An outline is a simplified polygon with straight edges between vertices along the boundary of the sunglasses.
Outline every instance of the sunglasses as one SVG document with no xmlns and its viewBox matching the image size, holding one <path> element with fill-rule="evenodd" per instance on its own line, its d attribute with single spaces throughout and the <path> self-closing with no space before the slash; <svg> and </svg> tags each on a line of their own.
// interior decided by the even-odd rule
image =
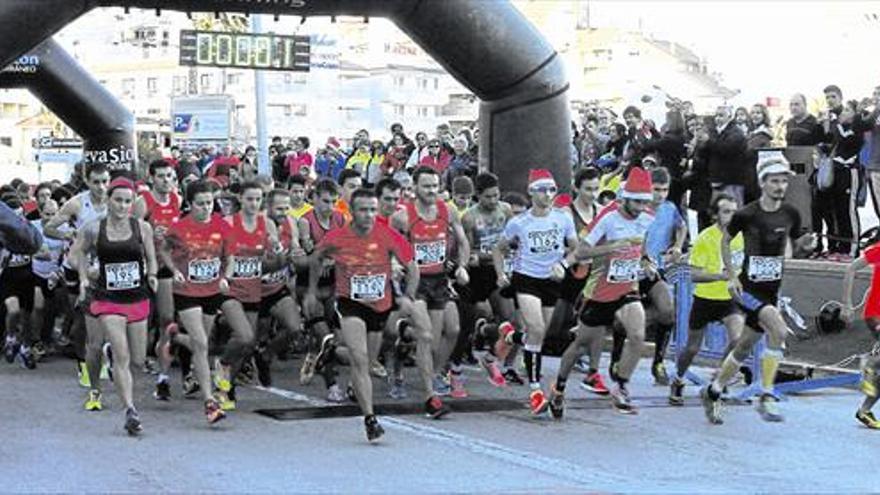
<svg viewBox="0 0 880 495">
<path fill-rule="evenodd" d="M 530 189 L 531 192 L 536 193 L 552 194 L 556 194 L 558 190 L 556 186 L 537 186 L 539 187 L 534 187 Z"/>
</svg>

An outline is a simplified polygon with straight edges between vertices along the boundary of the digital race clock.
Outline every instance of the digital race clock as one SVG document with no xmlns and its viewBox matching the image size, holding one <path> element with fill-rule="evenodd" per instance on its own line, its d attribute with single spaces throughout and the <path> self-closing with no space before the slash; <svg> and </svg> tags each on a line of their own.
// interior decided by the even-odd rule
<svg viewBox="0 0 880 495">
<path fill-rule="evenodd" d="M 183 30 L 180 34 L 180 64 L 190 66 L 194 65 L 203 66 L 230 67 L 288 71 L 310 71 L 310 36 L 290 36 L 270 34 L 258 34 Z"/>
</svg>

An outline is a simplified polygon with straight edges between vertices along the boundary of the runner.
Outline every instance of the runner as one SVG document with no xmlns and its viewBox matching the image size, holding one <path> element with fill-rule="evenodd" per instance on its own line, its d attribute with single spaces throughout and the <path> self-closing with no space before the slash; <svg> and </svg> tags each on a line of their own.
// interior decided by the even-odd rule
<svg viewBox="0 0 880 495">
<path fill-rule="evenodd" d="M 727 290 L 726 282 L 729 278 L 724 269 L 721 257 L 721 240 L 723 231 L 726 230 L 737 209 L 736 199 L 732 196 L 724 193 L 720 193 L 712 200 L 711 211 L 716 223 L 701 232 L 694 243 L 689 258 L 691 277 L 694 287 L 686 346 L 680 351 L 676 366 L 676 376 L 670 385 L 669 404 L 676 406 L 684 405 L 683 393 L 685 385 L 684 378 L 694 358 L 700 351 L 706 327 L 710 322 L 721 321 L 726 327 L 728 345 L 724 356 L 733 349 L 742 333 L 745 322 L 742 313 L 735 304 Z M 743 260 L 743 238 L 740 232 L 731 242 L 730 247 L 733 266 L 739 271 Z"/>
<path fill-rule="evenodd" d="M 290 216 L 297 220 L 313 209 L 313 206 L 306 201 L 306 188 L 307 182 L 306 178 L 301 175 L 296 175 L 288 179 L 291 203 Z"/>
<path fill-rule="evenodd" d="M 140 195 L 134 205 L 133 215 L 137 218 L 147 221 L 153 229 L 155 244 L 158 252 L 169 226 L 180 217 L 180 198 L 174 190 L 174 169 L 171 162 L 161 159 L 150 162 L 149 171 L 151 177 L 152 189 Z M 159 284 L 156 293 L 156 305 L 158 316 L 160 335 L 155 349 L 160 367 L 153 398 L 162 401 L 168 401 L 171 395 L 168 376 L 172 359 L 169 338 L 169 326 L 174 325 L 173 272 L 161 262 L 157 276 Z M 175 332 L 177 328 L 171 328 L 171 332 Z"/>
<path fill-rule="evenodd" d="M 88 288 L 93 287 L 89 311 L 97 318 L 108 342 L 115 386 L 125 409 L 125 430 L 131 435 L 136 435 L 143 430 L 133 399 L 133 377 L 130 366 L 140 369 L 146 357 L 147 321 L 150 312 L 149 291 L 158 289 L 157 266 L 151 228 L 148 223 L 132 217 L 131 210 L 135 197 L 134 183 L 124 178 L 117 178 L 110 183 L 108 193 L 109 201 L 107 218 L 88 224 L 78 234 L 71 251 L 76 259 L 96 258 L 98 262 L 98 274 L 93 286 L 89 265 L 79 262 L 80 299 L 85 300 Z"/>
<path fill-rule="evenodd" d="M 778 293 L 784 270 L 784 258 L 789 238 L 793 243 L 793 252 L 810 252 L 815 248 L 816 236 L 811 233 L 801 235 L 801 218 L 796 208 L 783 202 L 792 172 L 789 163 L 780 151 L 764 151 L 759 153 L 757 169 L 761 193 L 760 198 L 736 212 L 722 237 L 722 257 L 725 271 L 729 277 L 728 288 L 735 302 L 745 313 L 746 330 L 734 349 L 724 360 L 715 379 L 701 390 L 701 397 L 707 418 L 713 424 L 723 424 L 719 400 L 724 386 L 738 370 L 756 342 L 766 333 L 768 346 L 760 358 L 762 373 L 762 392 L 757 408 L 764 421 L 778 422 L 783 420 L 776 403 L 773 389 L 786 335 L 790 331 L 777 307 Z M 738 277 L 732 259 L 730 245 L 732 238 L 741 232 L 744 240 L 744 267 Z"/>
<path fill-rule="evenodd" d="M 21 366 L 27 369 L 36 369 L 36 360 L 32 352 L 32 347 L 37 341 L 30 319 L 34 306 L 34 291 L 36 280 L 32 268 L 32 256 L 27 254 L 11 253 L 4 249 L 0 249 L 0 301 L 3 305 L 4 319 L 6 334 L 4 354 L 7 362 L 13 363 L 16 359 L 20 360 Z M 24 212 L 18 199 L 5 195 L 2 200 L 24 221 Z"/>
<path fill-rule="evenodd" d="M 375 222 L 379 202 L 374 192 L 361 189 L 351 195 L 353 221 L 349 226 L 331 231 L 317 246 L 310 271 L 309 288 L 304 304 L 310 310 L 320 311 L 321 304 L 318 299 L 317 293 L 323 258 L 332 257 L 336 265 L 334 288 L 338 295 L 337 308 L 341 321 L 341 336 L 349 352 L 354 390 L 362 412 L 368 441 L 377 441 L 385 432 L 374 414 L 367 342 L 367 334 L 382 332 L 395 298 L 401 306 L 408 307 L 413 304 L 419 277 L 411 246 L 389 228 Z M 407 293 L 399 295 L 392 294 L 392 256 L 407 267 Z"/>
<path fill-rule="evenodd" d="M 43 236 L 43 243 L 40 249 L 33 257 L 32 271 L 36 277 L 36 285 L 39 290 L 35 293 L 34 326 L 35 332 L 39 332 L 40 340 L 34 346 L 33 351 L 38 360 L 47 353 L 52 343 L 53 338 L 52 333 L 56 317 L 70 313 L 70 308 L 66 305 L 67 300 L 60 301 L 58 288 L 62 278 L 61 259 L 65 250 L 69 247 L 67 242 Z M 42 234 L 46 223 L 57 213 L 59 208 L 57 202 L 52 198 L 43 203 L 39 211 L 41 216 L 39 220 L 34 220 L 30 223 Z"/>
<path fill-rule="evenodd" d="M 863 317 L 868 329 L 874 338 L 875 343 L 873 352 L 867 356 L 862 366 L 862 375 L 861 390 L 865 394 L 865 398 L 855 415 L 856 419 L 870 429 L 880 429 L 880 421 L 874 415 L 871 410 L 880 397 L 880 356 L 875 352 L 880 341 L 880 268 L 880 245 L 876 243 L 864 250 L 861 256 L 850 263 L 847 269 L 843 285 L 843 304 L 842 317 L 847 322 L 852 322 L 855 309 L 852 302 L 852 291 L 855 274 L 860 270 L 868 266 L 872 266 L 872 277 L 871 286 L 866 297 Z"/>
<path fill-rule="evenodd" d="M 557 187 L 552 175 L 545 169 L 530 169 L 528 184 L 532 206 L 527 212 L 510 220 L 493 248 L 493 260 L 499 288 L 511 286 L 515 294 L 515 301 L 525 323 L 524 331 L 515 329 L 510 324 L 502 325 L 495 353 L 500 358 L 505 358 L 513 344 L 524 345 L 524 360 L 530 388 L 529 402 L 532 414 L 536 416 L 545 413 L 549 404 L 541 387 L 542 347 L 546 329 L 552 315 L 553 307 L 559 297 L 559 284 L 567 268 L 564 259 L 567 251 L 575 248 L 577 241 L 573 220 L 569 215 L 552 207 Z M 508 278 L 504 270 L 504 258 L 515 245 L 519 253 L 514 261 L 512 277 Z"/>
<path fill-rule="evenodd" d="M 432 335 L 432 367 L 437 374 L 434 379 L 433 390 L 438 395 L 452 394 L 457 397 L 466 397 L 467 393 L 462 382 L 460 370 L 452 369 L 447 373 L 442 373 L 454 347 L 460 330 L 458 310 L 451 298 L 446 270 L 447 261 L 452 264 L 450 254 L 457 248 L 458 261 L 455 265 L 454 274 L 458 283 L 462 285 L 469 283 L 466 267 L 470 254 L 469 245 L 458 218 L 439 197 L 440 175 L 431 167 L 419 167 L 412 176 L 416 187 L 416 200 L 405 204 L 405 208 L 394 214 L 391 221 L 392 227 L 399 231 L 412 243 L 420 275 L 415 311 L 430 318 Z"/>
<path fill-rule="evenodd" d="M 624 187 L 619 207 L 601 214 L 569 261 L 593 260 L 592 277 L 596 278 L 596 284 L 581 312 L 575 339 L 563 354 L 556 383 L 551 391 L 551 415 L 560 419 L 564 412 L 564 395 L 567 378 L 578 356 L 591 347 L 594 339 L 601 339 L 606 329 L 618 322 L 626 333 L 627 340 L 622 353 L 618 372 L 612 377 L 617 384 L 611 392 L 612 404 L 620 413 L 633 414 L 638 411 L 632 403 L 627 385 L 640 359 L 645 337 L 645 314 L 637 289 L 640 268 L 651 273 L 651 266 L 643 254 L 643 244 L 647 230 L 654 217 L 645 212 L 653 198 L 651 175 L 641 167 L 632 168 Z"/>
<path fill-rule="evenodd" d="M 74 321 L 71 331 L 78 363 L 77 370 L 80 376 L 80 385 L 89 388 L 89 396 L 84 406 L 86 410 L 97 411 L 102 409 L 100 379 L 102 347 L 104 340 L 103 332 L 96 319 L 88 311 L 89 294 L 80 297 L 80 287 L 78 263 L 91 264 L 94 260 L 85 259 L 81 260 L 71 255 L 66 257 L 62 265 L 64 269 L 65 279 L 71 307 L 79 301 L 84 311 L 74 311 Z M 104 218 L 107 213 L 107 190 L 111 175 L 105 164 L 98 162 L 91 162 L 85 166 L 85 177 L 88 190 L 77 195 L 65 202 L 59 211 L 44 227 L 45 236 L 72 242 L 79 231 L 89 224 Z M 73 230 L 65 230 L 62 226 L 69 224 L 73 225 Z"/>
<path fill-rule="evenodd" d="M 189 213 L 169 227 L 160 255 L 165 266 L 173 271 L 173 286 L 175 310 L 184 332 L 170 333 L 170 342 L 186 347 L 192 354 L 192 366 L 202 394 L 207 421 L 212 424 L 223 419 L 225 414 L 211 392 L 211 375 L 208 357 L 208 342 L 214 326 L 216 315 L 224 298 L 220 293 L 220 282 L 223 271 L 223 262 L 227 257 L 226 243 L 230 238 L 230 226 L 219 216 L 212 215 L 214 202 L 213 187 L 209 182 L 200 180 L 188 185 L 186 191 L 187 202 L 190 207 Z"/>
</svg>

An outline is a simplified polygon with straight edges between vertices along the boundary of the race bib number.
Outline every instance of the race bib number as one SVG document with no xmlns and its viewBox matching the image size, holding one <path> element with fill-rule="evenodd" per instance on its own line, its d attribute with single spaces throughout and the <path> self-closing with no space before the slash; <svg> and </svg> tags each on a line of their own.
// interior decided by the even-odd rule
<svg viewBox="0 0 880 495">
<path fill-rule="evenodd" d="M 219 258 L 214 258 L 212 259 L 203 259 L 190 261 L 188 269 L 189 281 L 193 283 L 208 283 L 218 279 L 220 274 L 221 262 Z"/>
<path fill-rule="evenodd" d="M 636 257 L 631 259 L 611 259 L 609 265 L 606 281 L 613 283 L 620 283 L 635 282 L 639 280 L 639 274 L 641 270 L 640 260 Z"/>
<path fill-rule="evenodd" d="M 268 285 L 272 285 L 283 284 L 287 282 L 289 277 L 289 268 L 285 267 L 284 269 L 273 272 L 266 274 L 262 277 L 262 283 Z"/>
<path fill-rule="evenodd" d="M 248 279 L 261 277 L 262 260 L 258 257 L 249 257 L 245 258 L 241 257 L 235 257 L 234 262 L 234 268 L 232 277 L 238 279 Z"/>
<path fill-rule="evenodd" d="M 8 266 L 13 268 L 17 267 L 21 267 L 25 266 L 31 262 L 31 257 L 28 255 L 15 254 L 11 254 L 9 258 Z"/>
<path fill-rule="evenodd" d="M 416 263 L 420 266 L 439 264 L 444 263 L 446 259 L 446 243 L 444 239 L 439 241 L 424 243 L 418 243 L 414 245 Z"/>
<path fill-rule="evenodd" d="M 484 236 L 480 241 L 480 252 L 484 254 L 491 254 L 495 245 L 497 244 L 498 240 L 498 234 L 493 234 Z"/>
<path fill-rule="evenodd" d="M 386 277 L 385 273 L 375 275 L 353 275 L 350 280 L 350 294 L 352 299 L 356 301 L 363 301 L 367 302 L 380 300 L 385 297 Z"/>
<path fill-rule="evenodd" d="M 128 262 L 126 263 L 112 263 L 104 265 L 106 285 L 106 289 L 110 291 L 134 289 L 140 287 L 140 282 L 141 276 L 138 262 Z"/>
<path fill-rule="evenodd" d="M 783 268 L 783 257 L 771 257 L 753 256 L 749 258 L 748 279 L 753 282 L 772 282 L 781 280 Z"/>
<path fill-rule="evenodd" d="M 552 252 L 561 249 L 561 238 L 560 231 L 554 228 L 549 230 L 528 232 L 527 239 L 528 247 L 531 253 L 539 254 Z"/>
</svg>

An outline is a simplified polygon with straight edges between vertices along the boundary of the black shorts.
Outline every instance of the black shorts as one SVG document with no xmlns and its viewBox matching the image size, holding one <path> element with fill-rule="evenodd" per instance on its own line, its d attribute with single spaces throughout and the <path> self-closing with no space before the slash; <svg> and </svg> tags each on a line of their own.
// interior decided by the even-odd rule
<svg viewBox="0 0 880 495">
<path fill-rule="evenodd" d="M 516 294 L 526 294 L 534 296 L 541 300 L 542 306 L 547 307 L 553 307 L 560 296 L 560 283 L 549 279 L 543 279 L 531 277 L 514 271 L 511 281 L 511 286 Z"/>
<path fill-rule="evenodd" d="M 254 302 L 243 302 L 238 300 L 233 297 L 229 296 L 221 296 L 224 298 L 221 302 L 221 310 L 223 304 L 230 300 L 233 300 L 239 302 L 246 313 L 259 313 L 262 301 Z"/>
<path fill-rule="evenodd" d="M 34 304 L 34 289 L 37 284 L 36 277 L 33 273 L 30 266 L 16 268 L 6 268 L 0 277 L 0 303 L 10 298 L 17 298 L 19 306 L 23 311 L 29 312 L 33 310 Z"/>
<path fill-rule="evenodd" d="M 365 323 L 367 332 L 383 332 L 390 314 L 391 310 L 379 313 L 371 308 L 350 299 L 340 297 L 336 302 L 336 311 L 340 318 L 352 317 L 360 319 Z"/>
<path fill-rule="evenodd" d="M 164 279 L 173 279 L 173 271 L 169 268 L 165 266 L 163 266 L 158 269 L 157 274 L 157 279 L 163 280 Z"/>
<path fill-rule="evenodd" d="M 197 307 L 201 307 L 203 314 L 213 316 L 219 312 L 221 304 L 228 298 L 221 294 L 217 294 L 206 297 L 194 297 L 178 294 L 174 294 L 174 307 L 176 312 L 180 312 Z"/>
<path fill-rule="evenodd" d="M 762 309 L 767 306 L 771 306 L 776 307 L 778 300 L 778 294 L 761 293 L 757 292 L 748 292 L 744 290 L 741 297 L 736 303 L 738 307 L 742 310 L 746 317 L 746 324 L 754 330 L 758 332 L 764 332 L 760 324 L 759 314 Z"/>
<path fill-rule="evenodd" d="M 416 294 L 417 299 L 426 301 L 428 310 L 444 310 L 451 298 L 451 294 L 449 288 L 449 280 L 444 273 L 436 275 L 421 276 Z"/>
<path fill-rule="evenodd" d="M 657 277 L 653 279 L 647 277 L 643 278 L 639 281 L 639 294 L 645 298 L 647 298 L 655 285 L 661 281 L 666 281 L 662 273 L 658 273 Z"/>
<path fill-rule="evenodd" d="M 601 302 L 592 300 L 588 300 L 585 304 L 579 316 L 580 321 L 585 325 L 592 327 L 602 327 L 600 326 L 612 327 L 617 311 L 624 306 L 633 303 L 641 303 L 641 297 L 636 293 L 629 293 L 614 301 L 606 302 Z"/>
<path fill-rule="evenodd" d="M 579 295 L 582 293 L 587 281 L 589 277 L 589 272 L 582 278 L 577 277 L 573 272 L 573 267 L 566 270 L 564 279 L 560 282 L 560 297 L 572 304 L 576 302 Z"/>
<path fill-rule="evenodd" d="M 720 322 L 725 318 L 733 314 L 742 313 L 732 300 L 712 300 L 693 296 L 692 305 L 689 320 L 689 325 L 691 330 L 701 329 L 713 322 Z"/>
<path fill-rule="evenodd" d="M 490 265 L 480 265 L 468 269 L 470 281 L 466 286 L 456 288 L 464 301 L 474 304 L 480 302 L 487 301 L 490 297 L 497 289 L 497 276 L 494 267 Z"/>
<path fill-rule="evenodd" d="M 63 269 L 63 276 L 64 282 L 68 289 L 68 293 L 74 295 L 78 295 L 79 291 L 79 276 L 77 271 L 71 268 L 65 266 Z"/>
<path fill-rule="evenodd" d="M 293 297 L 290 292 L 289 288 L 284 285 L 281 289 L 270 295 L 262 298 L 259 309 L 259 317 L 264 318 L 269 317 L 271 310 L 275 305 L 286 297 Z"/>
</svg>

